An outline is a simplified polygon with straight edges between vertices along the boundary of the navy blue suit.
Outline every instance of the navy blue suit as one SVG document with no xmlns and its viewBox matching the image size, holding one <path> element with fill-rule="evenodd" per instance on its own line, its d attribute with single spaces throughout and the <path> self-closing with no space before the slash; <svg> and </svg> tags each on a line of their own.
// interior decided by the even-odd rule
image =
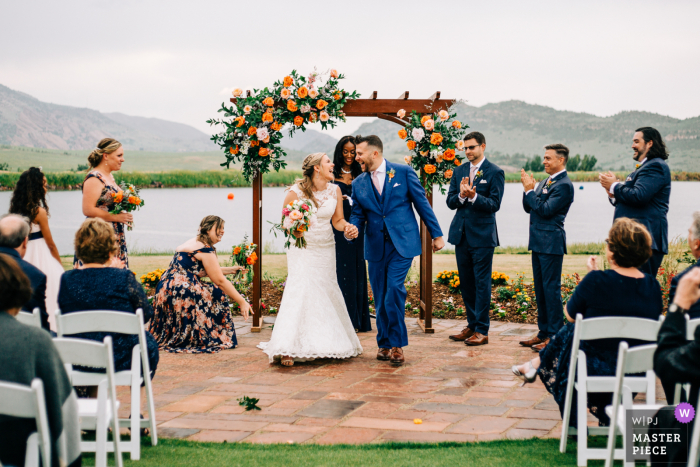
<svg viewBox="0 0 700 467">
<path fill-rule="evenodd" d="M 668 253 L 668 231 L 667 212 L 668 214 L 671 188 L 671 175 L 670 170 L 666 162 L 658 157 L 645 162 L 636 170 L 628 176 L 626 181 L 615 186 L 613 195 L 615 199 L 609 201 L 615 206 L 614 219 L 625 217 L 633 219 L 646 226 L 652 237 L 652 258 L 640 268 L 644 272 L 648 273 L 655 277 L 662 261 L 664 255 Z"/>
<path fill-rule="evenodd" d="M 32 312 L 35 308 L 39 308 L 43 328 L 48 331 L 50 330 L 49 326 L 45 300 L 46 286 L 46 275 L 33 265 L 23 260 L 20 255 L 15 249 L 4 247 L 0 247 L 0 253 L 5 254 L 12 257 L 17 263 L 30 280 L 32 290 L 32 294 L 29 301 L 21 309 L 25 311 Z"/>
<path fill-rule="evenodd" d="M 692 265 L 677 275 L 672 279 L 670 288 L 669 293 L 669 298 L 668 302 L 669 304 L 673 302 L 678 285 L 678 283 L 684 275 L 690 271 L 694 268 L 700 267 L 700 259 L 696 264 Z M 692 305 L 688 312 L 688 314 L 691 319 L 695 319 L 700 318 L 700 301 L 699 301 Z"/>
<path fill-rule="evenodd" d="M 422 253 L 418 224 L 413 209 L 415 208 L 433 239 L 443 235 L 436 217 L 414 170 L 410 166 L 394 164 L 386 160 L 386 174 L 381 196 L 376 190 L 369 173 L 363 173 L 352 182 L 352 212 L 349 222 L 359 228 L 365 225 L 365 258 L 368 262 L 369 279 L 375 302 L 377 321 L 377 342 L 379 348 L 404 347 L 408 345 L 407 330 L 405 324 L 405 300 L 407 295 L 404 282 L 414 257 Z"/>
<path fill-rule="evenodd" d="M 474 179 L 477 196 L 473 203 L 468 200 L 460 201 L 460 183 L 463 178 L 469 178 L 471 164 L 466 163 L 456 168 L 452 177 L 447 197 L 447 207 L 456 212 L 450 227 L 448 242 L 456 246 L 456 257 L 460 281 L 460 289 L 467 314 L 468 328 L 487 337 L 490 323 L 489 315 L 491 298 L 491 279 L 494 248 L 499 245 L 495 213 L 499 210 L 504 190 L 505 178 L 504 171 L 488 160 L 484 160 Z"/>
<path fill-rule="evenodd" d="M 561 299 L 561 279 L 563 256 L 567 253 L 564 221 L 574 199 L 574 188 L 566 172 L 550 179 L 550 181 L 544 180 L 532 191 L 523 195 L 523 205 L 525 212 L 530 214 L 529 239 L 528 249 L 532 251 L 532 264 L 536 298 L 538 310 L 538 337 L 543 340 L 554 336 L 563 325 L 563 307 Z"/>
</svg>

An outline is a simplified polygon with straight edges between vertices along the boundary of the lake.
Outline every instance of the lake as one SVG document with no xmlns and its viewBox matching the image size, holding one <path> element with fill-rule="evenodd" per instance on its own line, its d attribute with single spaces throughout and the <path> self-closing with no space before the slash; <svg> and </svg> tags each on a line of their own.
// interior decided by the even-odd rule
<svg viewBox="0 0 700 467">
<path fill-rule="evenodd" d="M 148 250 L 173 250 L 179 245 L 196 234 L 199 223 L 204 216 L 214 214 L 226 220 L 226 233 L 218 250 L 229 249 L 233 244 L 241 242 L 245 233 L 252 237 L 252 190 L 248 188 L 192 188 L 188 189 L 144 189 L 140 191 L 147 205 L 135 214 L 135 228 L 127 234 L 129 249 Z M 565 226 L 568 242 L 599 242 L 605 239 L 612 221 L 613 209 L 600 185 L 594 182 L 575 183 L 575 200 L 568 215 Z M 74 233 L 84 219 L 81 210 L 81 193 L 77 191 L 51 192 L 48 199 L 51 214 L 50 225 L 60 253 L 72 255 Z M 527 245 L 529 217 L 522 208 L 522 185 L 508 182 L 497 218 L 500 241 L 503 246 Z M 686 236 L 693 211 L 699 210 L 700 182 L 673 182 L 669 215 L 669 237 Z M 270 232 L 268 221 L 279 222 L 285 188 L 263 188 L 263 244 L 281 253 L 284 241 Z M 445 204 L 445 196 L 436 191 L 434 197 L 435 213 L 446 236 L 453 214 Z M 9 207 L 11 192 L 0 192 L 0 205 L 4 214 Z M 234 200 L 227 200 L 228 193 L 234 193 Z"/>
</svg>

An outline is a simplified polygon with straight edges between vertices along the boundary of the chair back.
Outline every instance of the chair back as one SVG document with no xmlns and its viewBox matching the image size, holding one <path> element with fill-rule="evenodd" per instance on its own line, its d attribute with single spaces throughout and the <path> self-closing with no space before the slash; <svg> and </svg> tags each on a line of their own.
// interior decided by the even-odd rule
<svg viewBox="0 0 700 467">
<path fill-rule="evenodd" d="M 696 329 L 700 323 L 700 318 L 692 319 L 690 319 L 689 315 L 686 314 L 685 317 L 686 318 L 687 340 L 694 340 L 695 338 L 694 334 Z"/>
<path fill-rule="evenodd" d="M 632 317 L 609 317 L 593 318 L 584 320 L 579 313 L 576 318 L 576 323 L 577 331 L 580 326 L 580 340 L 590 340 L 611 338 L 632 339 L 637 339 L 656 342 L 660 327 L 663 321 L 663 315 L 659 320 L 655 320 Z"/>
<path fill-rule="evenodd" d="M 137 315 L 141 308 L 134 314 L 125 312 L 105 310 L 97 310 L 76 312 L 67 314 L 63 314 L 58 309 L 55 314 L 58 337 L 87 332 L 111 332 L 125 334 L 139 334 L 139 320 Z"/>
<path fill-rule="evenodd" d="M 41 317 L 39 308 L 34 308 L 32 313 L 21 311 L 17 314 L 16 319 L 20 322 L 27 325 L 36 327 L 41 328 L 42 326 Z"/>
<path fill-rule="evenodd" d="M 38 445 L 44 465 L 51 465 L 51 445 L 50 436 L 43 384 L 40 379 L 36 378 L 32 382 L 31 387 L 13 383 L 0 382 L 0 414 L 20 418 L 31 418 L 35 419 L 37 429 L 36 433 L 38 436 L 29 436 L 27 453 L 31 458 L 35 457 L 35 450 L 30 450 L 29 447 Z"/>
</svg>

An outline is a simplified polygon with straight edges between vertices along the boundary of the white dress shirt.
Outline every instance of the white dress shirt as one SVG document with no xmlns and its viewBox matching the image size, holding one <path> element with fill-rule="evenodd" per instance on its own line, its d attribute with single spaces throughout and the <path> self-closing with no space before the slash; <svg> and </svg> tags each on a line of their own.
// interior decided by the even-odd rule
<svg viewBox="0 0 700 467">
<path fill-rule="evenodd" d="M 553 179 L 561 174 L 566 172 L 566 169 L 564 169 L 554 174 L 549 176 L 549 179 Z M 534 189 L 530 189 L 525 193 L 526 195 L 530 193 L 532 191 L 534 191 Z M 536 190 L 537 186 L 537 184 L 535 187 Z"/>
<path fill-rule="evenodd" d="M 614 203 L 615 199 L 614 195 L 615 187 L 619 184 L 624 182 L 614 182 L 611 186 L 609 192 L 614 196 L 610 198 Z M 646 157 L 640 162 L 639 163 L 639 167 L 636 168 L 635 171 L 637 170 L 646 162 L 647 158 Z"/>
<path fill-rule="evenodd" d="M 484 156 L 481 161 L 477 164 L 475 165 L 470 162 L 470 169 L 469 173 L 471 174 L 472 167 L 476 167 L 476 172 L 477 174 L 478 173 L 481 166 L 485 160 Z M 470 199 L 466 198 L 463 198 L 460 191 L 459 199 L 461 203 L 464 203 L 466 199 L 467 200 L 471 203 L 475 202 L 478 196 L 479 195 L 475 193 L 474 197 Z M 474 178 L 476 179 L 476 174 Z"/>
</svg>

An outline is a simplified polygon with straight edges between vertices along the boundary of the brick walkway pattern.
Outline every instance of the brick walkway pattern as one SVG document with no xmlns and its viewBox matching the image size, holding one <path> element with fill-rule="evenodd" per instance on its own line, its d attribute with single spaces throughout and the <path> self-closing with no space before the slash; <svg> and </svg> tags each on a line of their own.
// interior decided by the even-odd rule
<svg viewBox="0 0 700 467">
<path fill-rule="evenodd" d="M 434 320 L 435 334 L 423 334 L 413 318 L 407 319 L 410 346 L 404 348 L 407 364 L 397 368 L 376 359 L 376 332 L 358 334 L 365 350 L 362 356 L 342 361 L 328 359 L 296 364 L 290 368 L 268 363 L 268 356 L 254 346 L 270 338 L 271 326 L 266 324 L 261 333 L 250 333 L 250 325 L 238 318 L 236 324 L 239 348 L 210 355 L 196 355 L 161 353 L 159 367 L 153 380 L 159 436 L 201 441 L 272 443 L 367 443 L 389 441 L 433 442 L 450 441 L 477 441 L 509 438 L 560 437 L 561 421 L 557 405 L 539 380 L 524 387 L 511 373 L 510 367 L 534 357 L 534 352 L 517 344 L 537 331 L 534 325 L 492 322 L 488 345 L 473 348 L 448 339 L 448 335 L 457 333 L 467 323 L 455 320 Z M 243 396 L 259 398 L 260 411 L 247 411 L 236 402 Z M 122 416 L 129 416 L 128 388 L 119 388 Z"/>
</svg>

